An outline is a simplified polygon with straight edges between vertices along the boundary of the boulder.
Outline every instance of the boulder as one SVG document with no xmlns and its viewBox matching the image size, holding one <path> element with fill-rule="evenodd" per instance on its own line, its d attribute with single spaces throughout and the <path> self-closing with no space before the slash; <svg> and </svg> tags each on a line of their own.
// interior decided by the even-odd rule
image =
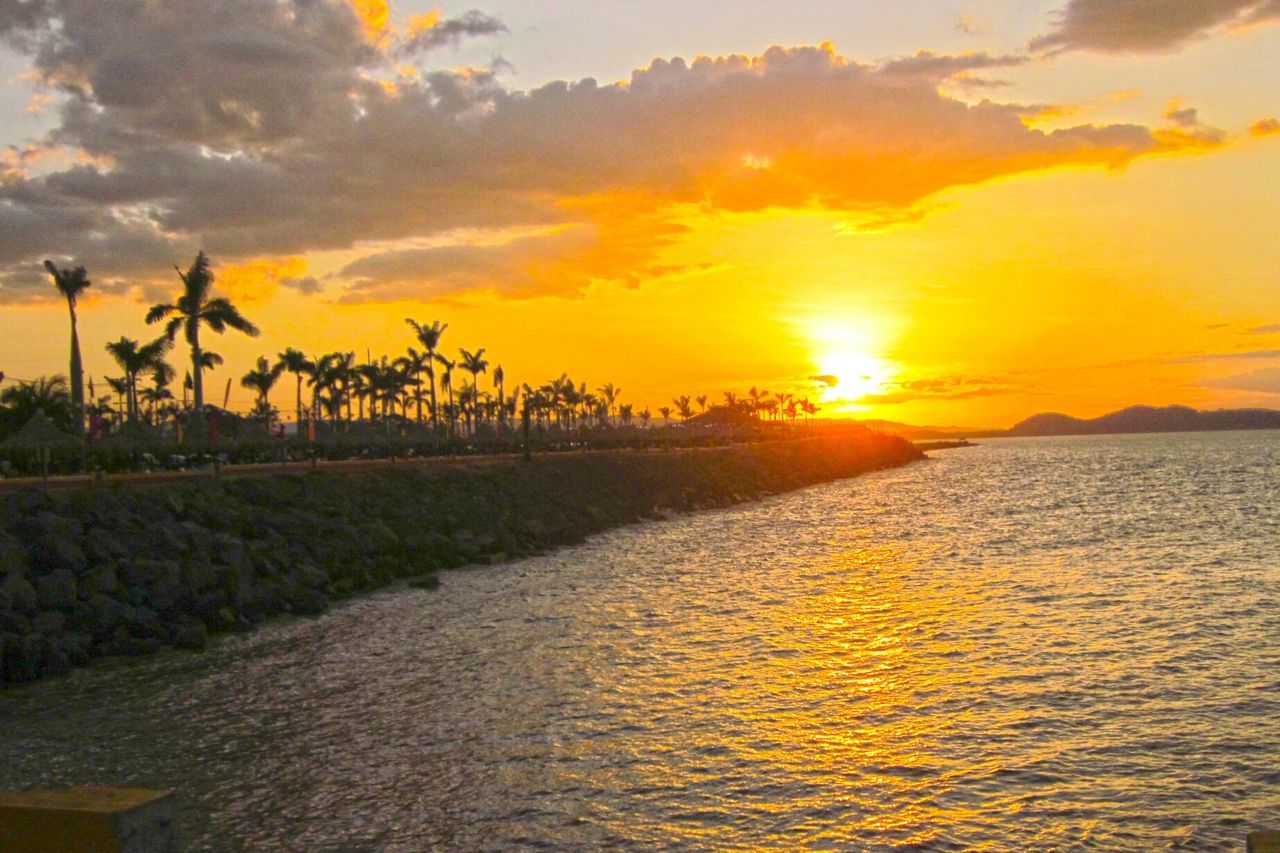
<svg viewBox="0 0 1280 853">
<path fill-rule="evenodd" d="M 4 595 L 8 600 L 8 605 L 12 612 L 22 614 L 31 614 L 39 609 L 39 599 L 36 589 L 21 572 L 9 572 L 0 582 L 0 595 Z"/>
<path fill-rule="evenodd" d="M 12 572 L 26 573 L 29 566 L 29 560 L 27 552 L 20 540 L 0 530 L 0 576 Z"/>
<path fill-rule="evenodd" d="M 47 610 L 70 610 L 75 607 L 77 600 L 77 584 L 75 576 L 72 572 L 66 569 L 59 569 L 51 573 L 36 578 L 35 585 L 40 605 Z"/>
</svg>

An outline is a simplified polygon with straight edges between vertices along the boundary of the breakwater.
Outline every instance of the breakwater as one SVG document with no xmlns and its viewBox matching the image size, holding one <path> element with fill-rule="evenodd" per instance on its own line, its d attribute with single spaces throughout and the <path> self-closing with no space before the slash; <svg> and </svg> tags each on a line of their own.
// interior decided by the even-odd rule
<svg viewBox="0 0 1280 853">
<path fill-rule="evenodd" d="M 389 467 L 377 472 L 290 475 L 145 486 L 83 488 L 52 493 L 31 490 L 0 496 L 0 686 L 63 673 L 98 657 L 143 654 L 168 647 L 203 648 L 210 633 L 248 629 L 277 613 L 318 614 L 336 599 L 406 579 L 429 586 L 438 570 L 520 557 L 579 542 L 594 533 L 663 514 L 726 505 L 921 459 L 923 453 L 897 437 L 861 432 L 843 436 L 682 451 L 565 454 L 510 461 Z"/>
</svg>

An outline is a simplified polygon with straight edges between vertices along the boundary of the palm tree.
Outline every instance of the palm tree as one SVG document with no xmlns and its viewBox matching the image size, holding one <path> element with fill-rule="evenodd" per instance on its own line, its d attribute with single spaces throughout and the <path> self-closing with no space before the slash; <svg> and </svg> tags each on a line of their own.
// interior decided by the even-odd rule
<svg viewBox="0 0 1280 853">
<path fill-rule="evenodd" d="M 437 353 L 435 357 L 437 361 L 444 369 L 440 378 L 441 390 L 447 390 L 449 397 L 448 409 L 449 431 L 449 437 L 453 438 L 456 413 L 454 406 L 454 400 L 452 380 L 452 371 L 457 367 L 456 363 Z M 433 407 L 433 418 L 434 416 L 434 405 Z"/>
<path fill-rule="evenodd" d="M 272 365 L 265 356 L 260 356 L 257 360 L 255 369 L 251 370 L 243 376 L 240 381 L 241 386 L 256 392 L 256 410 L 264 416 L 264 425 L 270 427 L 269 419 L 270 408 L 268 400 L 268 395 L 284 370 L 284 365 L 280 363 Z"/>
<path fill-rule="evenodd" d="M 646 429 L 649 427 L 649 423 L 652 417 L 652 415 L 649 409 L 645 408 L 638 415 L 642 423 L 642 427 Z"/>
<path fill-rule="evenodd" d="M 601 398 L 607 407 L 609 417 L 613 416 L 615 405 L 621 393 L 621 389 L 615 387 L 612 383 L 609 383 L 597 389 L 600 394 Z"/>
<path fill-rule="evenodd" d="M 429 377 L 433 375 L 433 356 L 426 352 L 420 352 L 412 347 L 408 347 L 406 356 L 397 359 L 397 363 L 414 381 L 414 388 L 412 398 L 416 404 L 416 419 L 420 425 L 423 421 L 423 408 L 424 398 L 422 392 L 421 374 L 426 373 Z M 434 387 L 434 379 L 431 379 L 432 384 Z"/>
<path fill-rule="evenodd" d="M 502 365 L 497 365 L 494 370 L 492 375 L 495 389 L 498 393 L 498 401 L 499 403 L 497 412 L 498 416 L 497 420 L 498 438 L 501 439 L 501 431 L 506 419 L 507 411 L 507 402 L 505 394 L 505 373 Z M 511 408 L 514 412 L 514 398 L 511 402 Z"/>
<path fill-rule="evenodd" d="M 173 342 L 168 338 L 163 336 L 145 345 L 139 345 L 138 341 L 122 337 L 117 341 L 106 344 L 105 348 L 124 373 L 128 418 L 130 422 L 137 422 L 139 415 L 137 378 L 144 371 L 168 368 L 163 359 Z"/>
<path fill-rule="evenodd" d="M 183 330 L 192 352 L 194 409 L 198 415 L 204 406 L 201 351 L 199 336 L 200 328 L 203 324 L 219 335 L 229 327 L 251 336 L 259 335 L 259 329 L 241 314 L 237 308 L 225 297 L 209 298 L 214 276 L 207 257 L 202 250 L 186 273 L 175 267 L 184 286 L 175 303 L 155 304 L 146 315 L 146 323 L 151 324 L 170 318 L 165 328 L 165 336 L 172 342 L 179 330 Z"/>
<path fill-rule="evenodd" d="M 790 393 L 784 393 L 780 392 L 775 395 L 775 399 L 777 404 L 778 410 L 780 414 L 786 414 L 789 408 L 793 406 L 792 401 L 794 395 Z"/>
<path fill-rule="evenodd" d="M 448 327 L 448 324 L 442 324 L 438 321 L 433 321 L 429 326 L 406 317 L 406 323 L 414 329 L 417 338 L 427 352 L 429 361 L 435 359 L 437 349 L 441 336 Z M 434 370 L 429 374 L 431 407 L 431 420 L 433 429 L 438 426 L 436 388 Z"/>
<path fill-rule="evenodd" d="M 485 348 L 479 348 L 474 354 L 465 349 L 459 349 L 461 358 L 459 364 L 473 376 L 472 385 L 478 388 L 478 375 L 487 372 L 489 364 L 488 360 L 484 359 Z M 473 409 L 475 408 L 473 401 Z"/>
<path fill-rule="evenodd" d="M 705 412 L 707 409 L 708 399 L 708 395 L 700 395 L 695 398 L 701 412 Z"/>
<path fill-rule="evenodd" d="M 683 420 L 687 421 L 693 414 L 690 397 L 687 395 L 677 397 L 673 401 L 677 409 Z"/>
<path fill-rule="evenodd" d="M 296 349 L 288 348 L 286 350 L 278 354 L 277 366 L 288 372 L 295 374 L 296 378 L 296 416 L 300 430 L 303 417 L 302 390 L 303 376 L 311 369 L 311 365 L 305 354 Z"/>
<path fill-rule="evenodd" d="M 669 421 L 672 411 L 671 407 L 663 406 L 658 409 L 664 421 L 664 424 L 669 426 Z"/>
<path fill-rule="evenodd" d="M 106 377 L 105 380 L 109 388 L 116 394 L 117 400 L 117 412 L 119 420 L 123 421 L 125 417 L 124 410 L 125 401 L 129 394 L 128 387 L 128 382 L 126 377 Z"/>
<path fill-rule="evenodd" d="M 0 393 L 0 402 L 8 409 L 4 412 L 11 428 L 18 429 L 40 411 L 60 426 L 69 426 L 74 414 L 66 378 L 60 375 L 40 377 L 32 382 L 19 382 Z"/>
<path fill-rule="evenodd" d="M 735 392 L 728 391 L 723 394 L 726 407 L 732 410 L 737 408 L 738 404 L 738 398 Z"/>
<path fill-rule="evenodd" d="M 633 404 L 622 404 L 619 408 L 618 418 L 622 425 L 629 426 L 633 417 Z"/>
<path fill-rule="evenodd" d="M 78 337 L 76 305 L 79 297 L 91 284 L 84 266 L 58 269 L 51 260 L 45 260 L 44 266 L 53 278 L 54 285 L 67 301 L 70 316 L 71 332 L 70 367 L 70 395 L 73 423 L 73 433 L 78 436 L 84 433 L 84 385 L 83 368 Z"/>
</svg>

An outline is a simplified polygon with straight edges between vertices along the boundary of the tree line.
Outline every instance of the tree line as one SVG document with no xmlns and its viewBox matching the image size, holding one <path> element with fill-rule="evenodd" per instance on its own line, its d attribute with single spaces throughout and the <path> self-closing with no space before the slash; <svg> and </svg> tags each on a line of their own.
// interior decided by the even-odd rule
<svg viewBox="0 0 1280 853">
<path fill-rule="evenodd" d="M 288 347 L 273 359 L 263 354 L 239 382 L 255 396 L 249 417 L 268 430 L 282 431 L 278 411 L 270 402 L 271 393 L 287 376 L 293 381 L 294 413 L 299 433 L 314 439 L 317 428 L 340 431 L 356 424 L 393 423 L 402 429 L 419 428 L 444 438 L 472 437 L 481 433 L 501 435 L 526 421 L 541 431 L 571 432 L 600 427 L 651 427 L 655 413 L 621 401 L 622 390 L 610 382 L 593 390 L 564 373 L 540 385 L 508 383 L 504 368 L 487 357 L 487 350 L 459 348 L 452 358 L 442 346 L 448 323 L 405 318 L 411 342 L 402 355 L 359 363 L 354 352 L 335 351 L 312 356 Z M 84 266 L 60 268 L 49 260 L 43 264 L 68 307 L 70 324 L 69 380 L 57 375 L 19 383 L 0 394 L 0 403 L 20 418 L 40 409 L 79 436 L 125 425 L 199 424 L 206 412 L 205 373 L 223 365 L 223 357 L 208 348 L 202 334 L 232 331 L 255 337 L 261 332 L 228 298 L 212 294 L 215 276 L 208 256 L 201 250 L 187 270 L 174 266 L 182 286 L 172 301 L 154 305 L 145 313 L 146 324 L 160 326 L 160 335 L 148 342 L 122 337 L 105 345 L 120 374 L 105 378 L 108 393 L 99 397 L 91 379 L 85 382 L 78 327 L 78 302 L 92 284 Z M 820 408 L 806 397 L 752 388 L 743 397 L 728 391 L 715 403 L 707 396 L 678 396 L 657 411 L 664 423 L 709 415 L 707 422 L 782 422 L 815 415 Z M 177 370 L 168 361 L 180 339 L 188 352 L 188 367 L 176 395 Z"/>
</svg>

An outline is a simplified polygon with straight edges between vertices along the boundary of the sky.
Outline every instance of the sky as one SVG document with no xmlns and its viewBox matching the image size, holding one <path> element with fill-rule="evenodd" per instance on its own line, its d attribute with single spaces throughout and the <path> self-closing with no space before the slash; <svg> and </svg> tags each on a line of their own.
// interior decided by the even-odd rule
<svg viewBox="0 0 1280 853">
<path fill-rule="evenodd" d="M 483 347 L 511 382 L 541 383 L 564 372 L 594 388 L 612 382 L 637 409 L 669 405 L 672 397 L 763 389 L 812 397 L 824 413 L 936 425 L 1006 426 L 1040 410 L 1094 416 L 1128 405 L 1280 406 L 1280 0 L 940 0 L 791 2 L 687 0 L 429 3 L 399 0 L 0 0 L 0 367 L 10 380 L 67 371 L 68 316 L 41 263 L 84 264 L 94 282 L 78 313 L 88 375 L 114 375 L 105 342 L 156 335 L 143 321 L 147 306 L 176 296 L 177 273 L 202 248 L 212 256 L 219 292 L 231 297 L 263 332 L 206 339 L 227 361 L 206 383 L 214 403 L 230 377 L 232 409 L 253 404 L 237 381 L 257 357 L 286 349 L 396 356 L 414 341 L 404 318 L 448 323 L 443 349 Z M 289 413 L 292 383 L 282 381 L 274 401 Z"/>
</svg>

